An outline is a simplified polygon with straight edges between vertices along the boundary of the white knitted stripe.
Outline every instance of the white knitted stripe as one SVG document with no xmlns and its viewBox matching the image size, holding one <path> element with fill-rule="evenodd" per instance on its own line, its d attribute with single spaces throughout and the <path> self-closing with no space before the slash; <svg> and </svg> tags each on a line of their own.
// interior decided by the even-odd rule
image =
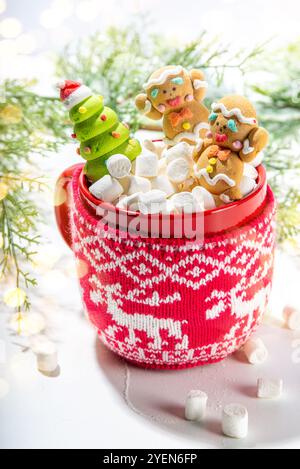
<svg viewBox="0 0 300 469">
<path fill-rule="evenodd" d="M 170 271 L 170 268 L 163 264 L 151 254 L 145 251 L 140 249 L 122 256 L 118 256 L 109 246 L 104 240 L 100 239 L 97 244 L 110 258 L 115 259 L 115 261 L 100 267 L 104 270 L 115 270 L 116 267 L 129 262 L 138 261 L 142 257 L 149 263 L 166 271 Z M 224 263 L 228 262 L 235 257 L 246 248 L 252 249 L 254 251 L 258 250 L 263 254 L 269 254 L 271 248 L 265 245 L 271 234 L 273 236 L 270 225 L 263 235 L 259 234 L 257 236 L 258 241 L 248 240 L 239 245 L 232 251 L 230 255 L 225 258 Z M 215 256 L 208 256 L 203 254 L 203 250 L 191 256 L 187 256 L 183 259 L 179 261 L 179 264 L 172 267 L 174 269 L 181 267 L 187 268 L 188 264 L 194 265 L 195 260 L 200 259 L 205 260 L 205 264 L 213 266 L 220 265 L 220 261 Z M 85 245 L 89 245 L 88 238 L 82 238 L 79 236 L 79 241 L 75 244 L 75 248 L 80 252 Z M 99 261 L 103 257 L 98 248 L 90 250 L 96 257 Z M 189 275 L 193 275 L 193 271 L 189 271 Z"/>
<path fill-rule="evenodd" d="M 235 258 L 240 247 L 225 258 L 224 262 L 216 263 L 216 259 L 208 257 L 203 260 L 206 265 L 218 266 L 212 272 L 208 273 L 197 282 L 191 280 L 178 274 L 180 266 L 184 269 L 189 262 L 192 262 L 198 258 L 182 260 L 179 265 L 175 264 L 170 268 L 157 259 L 153 258 L 152 255 L 142 251 L 125 256 L 119 258 L 116 253 L 111 250 L 106 246 L 103 246 L 110 257 L 114 259 L 114 262 L 101 264 L 99 261 L 104 259 L 99 250 L 89 250 L 85 248 L 82 251 L 83 253 L 97 273 L 102 272 L 115 271 L 118 267 L 122 273 L 137 283 L 142 288 L 152 288 L 168 278 L 174 283 L 181 285 L 185 284 L 188 288 L 198 289 L 217 278 L 221 271 L 232 276 L 237 275 L 246 277 L 248 272 L 261 256 L 262 252 L 266 255 L 272 255 L 273 246 L 263 248 L 259 243 L 251 256 L 249 254 L 249 261 L 244 268 L 240 267 L 235 267 L 230 264 L 230 261 Z M 143 280 L 128 269 L 129 261 L 134 261 L 138 260 L 140 256 L 144 256 L 151 265 L 160 269 L 163 273 L 157 276 Z"/>
<path fill-rule="evenodd" d="M 144 352 L 141 348 L 137 350 L 135 346 L 128 344 L 124 347 L 123 343 L 114 339 L 107 340 L 107 338 L 103 332 L 100 335 L 101 340 L 113 351 L 122 355 L 130 360 L 151 365 L 152 364 L 164 366 L 166 363 L 171 366 L 179 364 L 182 365 L 187 364 L 192 365 L 198 363 L 199 361 L 206 362 L 213 360 L 221 360 L 225 358 L 236 350 L 236 346 L 238 342 L 245 342 L 250 334 L 248 333 L 231 340 L 223 341 L 215 344 L 187 350 L 174 352 L 168 351 L 168 355 L 163 357 L 159 350 L 156 354 L 152 352 L 151 357 L 146 357 Z"/>
</svg>

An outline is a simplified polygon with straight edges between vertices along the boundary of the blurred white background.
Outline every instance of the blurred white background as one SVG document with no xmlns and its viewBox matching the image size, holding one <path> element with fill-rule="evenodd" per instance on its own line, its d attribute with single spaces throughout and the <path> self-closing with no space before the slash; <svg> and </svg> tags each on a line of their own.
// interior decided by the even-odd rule
<svg viewBox="0 0 300 469">
<path fill-rule="evenodd" d="M 38 374 L 30 354 L 23 354 L 5 330 L 10 311 L 0 315 L 0 346 L 3 350 L 0 354 L 0 446 L 21 447 L 115 447 L 187 447 L 198 445 L 183 431 L 179 435 L 151 425 L 123 404 L 123 396 L 114 394 L 106 374 L 99 365 L 98 348 L 95 344 L 95 334 L 83 318 L 72 256 L 59 237 L 55 225 L 50 200 L 41 196 L 48 222 L 43 234 L 49 245 L 40 252 L 42 260 L 37 271 L 39 286 L 33 299 L 33 312 L 43 312 L 47 319 L 51 337 L 59 346 L 61 375 L 52 380 Z M 53 55 L 70 42 L 112 25 L 122 25 L 132 22 L 140 13 L 148 17 L 152 30 L 172 38 L 176 45 L 194 38 L 204 29 L 213 37 L 217 34 L 232 51 L 241 48 L 250 49 L 257 44 L 272 39 L 272 48 L 299 37 L 299 23 L 300 3 L 292 0 L 215 0 L 211 2 L 200 0 L 0 0 L 0 78 L 38 78 L 40 92 L 53 92 Z M 299 274 L 290 259 L 281 255 L 277 259 L 278 264 L 271 311 L 279 317 L 283 307 L 288 301 L 299 301 L 297 289 Z M 41 161 L 41 171 L 54 178 L 65 168 L 79 159 L 72 147 Z M 115 380 L 122 382 L 125 369 L 108 357 L 108 365 L 115 373 Z M 275 441 L 276 446 L 288 445 L 290 441 Z M 134 442 L 130 434 L 131 430 L 135 435 Z M 134 389 L 131 389 L 134 407 Z"/>
<path fill-rule="evenodd" d="M 130 23 L 138 13 L 147 17 L 154 31 L 167 35 L 177 44 L 194 38 L 204 29 L 213 36 L 219 35 L 227 46 L 232 50 L 241 46 L 251 49 L 256 44 L 271 39 L 273 44 L 280 43 L 296 38 L 299 34 L 299 23 L 300 3 L 293 0 L 263 0 L 215 0 L 211 2 L 200 0 L 190 0 L 186 2 L 181 0 L 33 0 L 0 0 L 0 77 L 39 77 L 47 85 L 52 68 L 51 56 L 68 43 L 95 31 L 102 31 L 110 25 L 122 25 Z"/>
</svg>

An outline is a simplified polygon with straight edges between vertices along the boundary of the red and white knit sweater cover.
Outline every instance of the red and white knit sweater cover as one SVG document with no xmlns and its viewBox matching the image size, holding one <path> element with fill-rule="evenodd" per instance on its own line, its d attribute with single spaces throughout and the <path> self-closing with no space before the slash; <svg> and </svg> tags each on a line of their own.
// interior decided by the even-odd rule
<svg viewBox="0 0 300 469">
<path fill-rule="evenodd" d="M 275 204 L 272 192 L 268 189 L 266 205 L 263 212 L 249 223 L 222 236 L 207 237 L 202 248 L 187 246 L 184 240 L 170 239 L 166 240 L 146 238 L 136 239 L 117 239 L 102 228 L 101 222 L 83 207 L 78 190 L 79 169 L 73 177 L 71 216 L 73 247 L 76 258 L 85 262 L 89 272 L 80 280 L 84 304 L 89 317 L 98 330 L 100 339 L 114 352 L 137 365 L 155 368 L 177 368 L 207 364 L 221 360 L 242 346 L 258 325 L 266 308 L 271 289 L 275 235 L 274 223 Z"/>
</svg>

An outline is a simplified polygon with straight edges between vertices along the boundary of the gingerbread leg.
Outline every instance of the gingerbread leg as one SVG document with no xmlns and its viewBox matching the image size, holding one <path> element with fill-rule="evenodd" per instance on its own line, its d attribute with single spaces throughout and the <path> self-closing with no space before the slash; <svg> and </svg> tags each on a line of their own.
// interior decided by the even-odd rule
<svg viewBox="0 0 300 469">
<path fill-rule="evenodd" d="M 242 198 L 242 194 L 239 188 L 240 187 L 235 186 L 227 190 L 222 194 L 225 196 L 226 196 L 233 201 L 235 200 L 239 200 Z"/>
</svg>

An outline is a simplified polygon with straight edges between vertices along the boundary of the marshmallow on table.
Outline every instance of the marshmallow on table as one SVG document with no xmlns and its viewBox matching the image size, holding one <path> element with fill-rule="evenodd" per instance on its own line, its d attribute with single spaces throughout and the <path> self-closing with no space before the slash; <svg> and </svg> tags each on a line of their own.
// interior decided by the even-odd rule
<svg viewBox="0 0 300 469">
<path fill-rule="evenodd" d="M 110 203 L 114 201 L 123 194 L 124 190 L 122 186 L 119 181 L 113 178 L 109 175 L 106 175 L 99 180 L 95 183 L 89 188 L 90 193 L 98 199 Z"/>
<path fill-rule="evenodd" d="M 207 403 L 208 397 L 206 393 L 202 391 L 198 390 L 193 390 L 189 392 L 186 400 L 185 413 L 185 419 L 192 421 L 200 421 L 204 420 L 206 413 Z"/>
<path fill-rule="evenodd" d="M 179 183 L 183 183 L 189 177 L 191 169 L 191 165 L 186 159 L 182 158 L 177 158 L 169 163 L 167 166 L 167 170 L 166 172 L 169 179 L 173 182 L 179 184 Z"/>
<path fill-rule="evenodd" d="M 158 173 L 158 158 L 156 154 L 148 151 L 143 153 L 136 158 L 136 176 L 146 177 L 149 178 L 156 177 Z"/>
<path fill-rule="evenodd" d="M 249 362 L 250 363 L 254 365 L 263 363 L 267 360 L 268 356 L 268 351 L 265 345 L 261 339 L 257 338 L 258 339 L 251 339 L 244 345 L 243 350 Z"/>
<path fill-rule="evenodd" d="M 295 308 L 290 306 L 286 306 L 283 311 L 283 315 L 286 323 L 286 326 L 291 330 L 297 331 L 300 330 L 300 311 Z"/>
<path fill-rule="evenodd" d="M 192 163 L 193 153 L 193 147 L 187 143 L 185 142 L 181 142 L 174 146 L 164 152 L 164 157 L 166 158 L 167 164 L 168 164 L 175 160 L 182 158 L 186 160 L 187 162 Z"/>
<path fill-rule="evenodd" d="M 169 179 L 166 175 L 160 175 L 155 178 L 152 179 L 152 189 L 156 189 L 165 192 L 167 197 L 171 196 L 177 192 L 176 187 Z"/>
<path fill-rule="evenodd" d="M 216 206 L 214 198 L 211 193 L 204 188 L 200 186 L 196 186 L 192 191 L 194 197 L 198 202 L 203 204 L 205 210 L 210 210 L 215 208 Z"/>
<path fill-rule="evenodd" d="M 120 154 L 116 154 L 112 156 L 106 161 L 106 165 L 109 173 L 112 177 L 119 179 L 121 179 L 129 175 L 131 171 L 132 166 L 131 162 L 127 156 Z"/>
<path fill-rule="evenodd" d="M 276 399 L 280 397 L 281 397 L 283 390 L 283 383 L 282 379 L 270 379 L 260 378 L 262 379 L 258 379 L 257 390 L 257 396 L 258 398 L 267 399 Z"/>
<path fill-rule="evenodd" d="M 58 359 L 57 350 L 55 344 L 49 340 L 45 337 L 42 336 L 32 337 L 31 344 L 31 349 L 35 354 L 37 358 L 37 364 L 39 371 L 47 373 L 53 373 L 57 369 L 58 365 Z"/>
<path fill-rule="evenodd" d="M 175 210 L 178 213 L 188 213 L 199 212 L 203 211 L 203 205 L 200 200 L 196 199 L 191 192 L 181 192 L 172 196 L 170 200 L 174 204 Z"/>
<path fill-rule="evenodd" d="M 248 433 L 248 413 L 247 409 L 243 406 L 239 404 L 229 404 L 223 409 L 222 422 L 222 428 L 224 435 L 233 438 L 241 439 L 246 437 Z"/>
<path fill-rule="evenodd" d="M 143 177 L 135 176 L 130 176 L 130 179 L 128 191 L 128 195 L 132 195 L 139 192 L 144 192 L 142 193 L 149 192 L 151 189 L 151 182 L 147 179 Z"/>
<path fill-rule="evenodd" d="M 151 191 L 140 195 L 139 200 L 139 209 L 142 214 L 152 214 L 161 213 L 165 211 L 167 207 L 166 197 L 165 193 L 159 190 L 151 190 Z"/>
</svg>

